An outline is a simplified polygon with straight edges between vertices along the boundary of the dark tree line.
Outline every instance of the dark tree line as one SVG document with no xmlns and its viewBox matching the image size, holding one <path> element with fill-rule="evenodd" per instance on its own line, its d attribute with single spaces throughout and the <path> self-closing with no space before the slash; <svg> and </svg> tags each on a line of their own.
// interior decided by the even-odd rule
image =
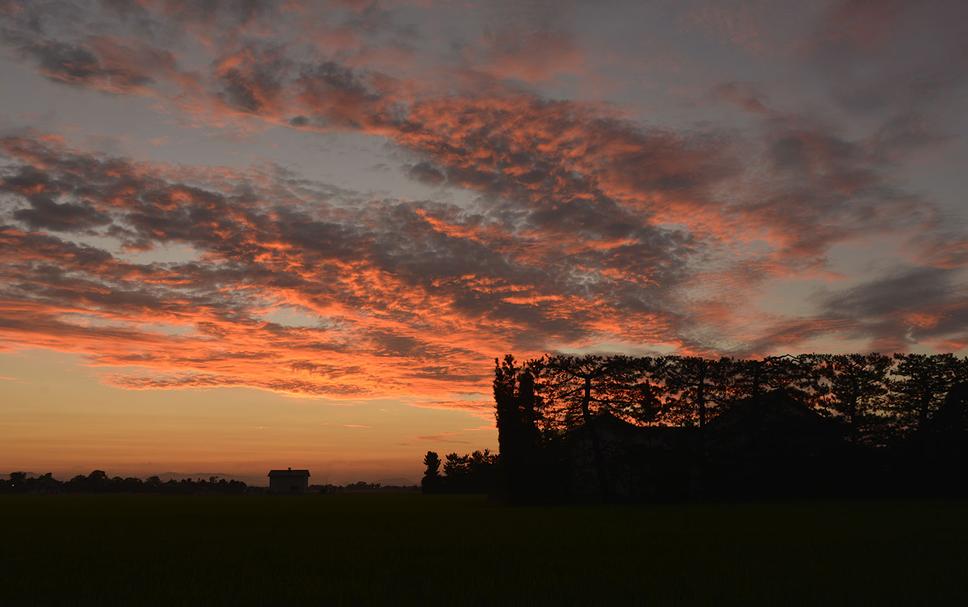
<svg viewBox="0 0 968 607">
<path fill-rule="evenodd" d="M 968 359 L 948 354 L 870 354 L 813 354 L 774 356 L 753 360 L 724 357 L 716 359 L 685 356 L 638 357 L 588 355 L 582 356 L 550 355 L 518 365 L 511 355 L 496 364 L 494 390 L 498 426 L 508 430 L 501 433 L 501 454 L 527 448 L 540 436 L 547 437 L 588 422 L 592 416 L 605 411 L 638 425 L 688 426 L 702 427 L 736 402 L 778 389 L 787 389 L 822 415 L 842 421 L 855 441 L 885 444 L 923 427 L 937 410 L 951 386 L 968 379 Z"/>
<path fill-rule="evenodd" d="M 215 493 L 226 494 L 241 494 L 251 489 L 244 482 L 216 477 L 205 479 L 186 479 L 162 481 L 158 476 L 152 476 L 144 480 L 133 477 L 108 476 L 104 471 L 96 470 L 87 475 L 78 475 L 66 481 L 57 480 L 50 472 L 34 478 L 23 472 L 12 472 L 6 480 L 0 479 L 0 493 L 155 493 L 178 494 Z"/>
<path fill-rule="evenodd" d="M 705 426 L 737 405 L 781 389 L 839 428 L 846 441 L 857 449 L 874 450 L 912 443 L 911 437 L 926 433 L 952 387 L 968 381 L 968 359 L 948 354 L 812 354 L 771 356 L 759 359 L 713 358 L 674 355 L 653 357 L 548 355 L 519 365 L 510 354 L 495 364 L 494 395 L 505 491 L 513 496 L 547 492 L 540 483 L 562 482 L 553 478 L 562 468 L 562 461 L 554 461 L 556 449 L 572 431 L 586 426 L 602 412 L 639 427 L 694 428 L 701 443 Z M 607 479 L 600 439 L 593 431 L 589 437 L 600 480 Z"/>
<path fill-rule="evenodd" d="M 486 449 L 463 455 L 456 453 L 447 454 L 442 462 L 438 454 L 429 450 L 423 460 L 426 469 L 420 486 L 425 493 L 488 493 L 494 490 L 497 482 L 498 456 Z"/>
<path fill-rule="evenodd" d="M 363 481 L 358 481 L 342 485 L 335 484 L 315 485 L 310 485 L 310 492 L 317 490 L 321 494 L 365 493 L 401 493 L 417 491 L 420 488 L 415 485 L 388 485 Z"/>
</svg>

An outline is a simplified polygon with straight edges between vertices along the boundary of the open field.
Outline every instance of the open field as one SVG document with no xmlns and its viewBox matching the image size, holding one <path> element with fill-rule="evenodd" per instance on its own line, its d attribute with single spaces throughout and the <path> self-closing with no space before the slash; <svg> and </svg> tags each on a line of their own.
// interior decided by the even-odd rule
<svg viewBox="0 0 968 607">
<path fill-rule="evenodd" d="M 0 500 L 3 539 L 0 545 L 0 605 L 41 604 L 305 604 L 416 603 L 497 605 L 516 604 L 966 604 L 968 595 L 968 502 L 846 502 L 672 505 L 635 507 L 506 508 L 480 497 L 399 495 L 185 497 L 136 495 L 67 496 L 3 496 Z"/>
</svg>

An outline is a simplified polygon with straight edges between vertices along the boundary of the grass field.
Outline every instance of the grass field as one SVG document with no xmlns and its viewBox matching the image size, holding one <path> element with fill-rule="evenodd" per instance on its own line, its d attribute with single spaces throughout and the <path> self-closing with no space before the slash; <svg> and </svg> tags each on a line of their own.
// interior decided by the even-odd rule
<svg viewBox="0 0 968 607">
<path fill-rule="evenodd" d="M 968 604 L 968 502 L 843 502 L 617 507 L 508 508 L 492 504 L 482 497 L 398 495 L 184 497 L 135 495 L 0 497 L 0 605 L 91 604 L 101 605 L 380 604 L 504 605 L 565 604 L 904 604 Z"/>
</svg>

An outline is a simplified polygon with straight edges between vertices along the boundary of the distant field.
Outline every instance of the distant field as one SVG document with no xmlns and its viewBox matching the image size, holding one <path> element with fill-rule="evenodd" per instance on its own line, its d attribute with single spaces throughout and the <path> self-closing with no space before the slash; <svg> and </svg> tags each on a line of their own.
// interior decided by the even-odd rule
<svg viewBox="0 0 968 607">
<path fill-rule="evenodd" d="M 357 604 L 531 605 L 536 604 L 968 604 L 968 502 L 852 502 L 624 507 L 506 508 L 477 497 L 386 495 L 189 497 L 132 495 L 95 496 L 5 496 L 0 499 L 0 605 L 57 604 L 136 605 Z"/>
</svg>

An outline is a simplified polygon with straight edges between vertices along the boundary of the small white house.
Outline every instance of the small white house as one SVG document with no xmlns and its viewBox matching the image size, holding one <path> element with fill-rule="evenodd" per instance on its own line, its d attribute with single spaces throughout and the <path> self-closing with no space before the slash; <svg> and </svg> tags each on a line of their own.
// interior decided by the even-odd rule
<svg viewBox="0 0 968 607">
<path fill-rule="evenodd" d="M 308 488 L 310 473 L 307 469 L 295 469 L 289 468 L 285 470 L 270 470 L 268 474 L 269 480 L 269 491 L 272 493 L 305 493 Z"/>
</svg>

